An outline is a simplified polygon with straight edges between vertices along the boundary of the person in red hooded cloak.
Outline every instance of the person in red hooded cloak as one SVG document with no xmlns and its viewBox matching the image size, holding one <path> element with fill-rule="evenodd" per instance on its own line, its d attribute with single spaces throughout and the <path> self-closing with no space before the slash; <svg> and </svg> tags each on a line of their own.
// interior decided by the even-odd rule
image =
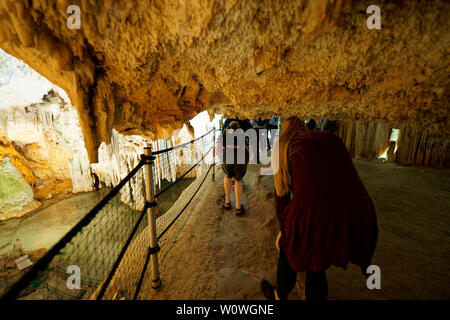
<svg viewBox="0 0 450 320">
<path fill-rule="evenodd" d="M 295 286 L 297 272 L 306 272 L 305 296 L 307 300 L 322 300 L 328 297 L 328 286 L 326 276 L 326 269 L 333 265 L 346 269 L 349 262 L 359 266 L 364 274 L 371 261 L 376 246 L 378 230 L 375 211 L 372 201 L 361 180 L 354 166 L 351 158 L 342 140 L 331 132 L 307 130 L 302 120 L 296 117 L 292 117 L 285 120 L 282 125 L 282 132 L 275 146 L 272 162 L 275 173 L 274 178 L 276 211 L 280 226 L 280 232 L 276 241 L 279 256 L 276 288 L 266 280 L 262 279 L 261 286 L 264 295 L 269 299 L 287 299 L 288 294 Z M 278 158 L 274 156 L 278 151 Z"/>
</svg>

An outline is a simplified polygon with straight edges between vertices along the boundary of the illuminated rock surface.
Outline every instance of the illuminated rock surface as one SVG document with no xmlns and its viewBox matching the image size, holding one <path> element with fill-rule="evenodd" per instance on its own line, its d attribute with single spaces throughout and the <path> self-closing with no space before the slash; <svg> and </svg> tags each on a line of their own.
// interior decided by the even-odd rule
<svg viewBox="0 0 450 320">
<path fill-rule="evenodd" d="M 20 172 L 12 163 L 6 155 L 0 163 L 0 221 L 13 217 L 18 217 L 39 206 L 39 203 L 33 199 L 33 190 L 27 183 Z"/>
<path fill-rule="evenodd" d="M 96 162 L 98 147 L 102 141 L 109 144 L 111 129 L 152 138 L 169 138 L 172 131 L 203 109 L 214 110 L 227 116 L 232 114 L 250 118 L 274 114 L 349 120 L 360 119 L 392 122 L 396 128 L 400 123 L 408 122 L 415 126 L 448 132 L 449 80 L 448 48 L 450 43 L 448 2 L 439 0 L 395 3 L 380 0 L 382 30 L 367 30 L 367 2 L 354 0 L 309 0 L 281 3 L 277 1 L 221 1 L 217 0 L 169 1 L 105 1 L 101 3 L 90 1 L 57 1 L 43 0 L 29 1 L 3 0 L 0 6 L 0 47 L 24 61 L 52 82 L 64 89 L 79 112 L 83 133 L 91 162 Z M 81 9 L 81 29 L 69 30 L 66 26 L 68 4 L 78 4 Z"/>
</svg>

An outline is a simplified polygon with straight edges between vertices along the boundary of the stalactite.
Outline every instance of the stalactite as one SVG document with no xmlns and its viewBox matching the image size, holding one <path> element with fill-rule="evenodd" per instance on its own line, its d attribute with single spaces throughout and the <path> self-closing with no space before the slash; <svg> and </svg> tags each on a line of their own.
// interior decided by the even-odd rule
<svg viewBox="0 0 450 320">
<path fill-rule="evenodd" d="M 68 158 L 68 168 L 73 187 L 71 191 L 75 192 L 88 191 L 92 190 L 92 180 L 89 162 L 80 127 L 76 110 L 72 106 L 68 105 L 56 94 L 52 93 L 47 97 L 48 101 L 36 103 L 23 107 L 16 107 L 0 110 L 0 124 L 7 139 L 10 140 L 8 130 L 14 130 L 15 126 L 19 123 L 34 127 L 36 131 L 41 133 L 43 138 L 41 147 L 47 150 L 51 150 L 57 144 L 63 147 Z"/>
</svg>

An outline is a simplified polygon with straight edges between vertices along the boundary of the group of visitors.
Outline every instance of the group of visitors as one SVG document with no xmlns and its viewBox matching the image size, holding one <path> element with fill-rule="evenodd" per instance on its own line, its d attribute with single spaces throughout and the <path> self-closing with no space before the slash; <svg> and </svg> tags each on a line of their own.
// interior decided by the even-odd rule
<svg viewBox="0 0 450 320">
<path fill-rule="evenodd" d="M 233 188 L 235 193 L 235 214 L 240 217 L 245 210 L 241 202 L 243 184 L 242 180 L 246 173 L 247 166 L 251 159 L 255 159 L 255 163 L 260 163 L 260 158 L 261 146 L 265 144 L 266 150 L 270 150 L 275 134 L 268 134 L 269 130 L 278 130 L 278 117 L 272 117 L 271 119 L 263 120 L 261 118 L 252 120 L 235 118 L 236 119 L 229 118 L 224 121 L 221 135 L 216 146 L 216 152 L 221 160 L 222 164 L 222 168 L 225 174 L 224 180 L 225 200 L 222 209 L 227 210 L 232 209 L 231 204 L 230 195 Z M 241 140 L 236 137 L 239 135 L 236 131 L 241 128 L 240 133 L 244 135 L 249 129 L 255 129 L 256 145 L 256 149 L 250 145 L 248 136 L 243 136 Z M 227 150 L 233 154 L 227 159 Z M 242 154 L 242 160 L 238 161 L 239 154 Z M 237 140 L 245 142 L 241 146 Z M 262 136 L 266 143 L 260 141 Z"/>
<path fill-rule="evenodd" d="M 337 125 L 336 121 L 330 120 L 325 118 L 320 120 L 316 122 L 313 118 L 309 119 L 305 121 L 306 126 L 309 130 L 326 131 L 335 132 L 337 129 Z"/>
<path fill-rule="evenodd" d="M 261 283 L 261 290 L 267 299 L 286 299 L 295 285 L 297 272 L 306 272 L 305 296 L 307 300 L 322 300 L 328 298 L 328 288 L 326 270 L 332 265 L 345 268 L 349 262 L 360 267 L 364 275 L 374 253 L 377 240 L 378 231 L 374 206 L 354 166 L 351 158 L 342 140 L 336 135 L 326 130 L 327 121 L 320 124 L 325 130 L 316 130 L 316 123 L 313 127 L 296 117 L 291 117 L 281 122 L 281 131 L 272 148 L 272 165 L 279 168 L 274 175 L 276 213 L 280 228 L 275 244 L 279 254 L 276 285 L 274 285 L 263 279 Z M 226 137 L 238 129 L 247 130 L 251 127 L 266 128 L 271 121 L 228 119 L 224 122 L 223 138 L 217 146 L 218 154 L 228 161 L 223 162 L 225 197 L 222 209 L 231 210 L 230 192 L 233 178 L 235 183 L 236 215 L 243 215 L 244 208 L 241 202 L 242 192 L 242 179 L 246 172 L 250 150 L 247 138 L 243 145 L 238 145 Z M 235 156 L 230 163 L 225 155 L 226 150 L 233 150 Z M 239 163 L 237 156 L 240 147 L 245 159 Z"/>
</svg>

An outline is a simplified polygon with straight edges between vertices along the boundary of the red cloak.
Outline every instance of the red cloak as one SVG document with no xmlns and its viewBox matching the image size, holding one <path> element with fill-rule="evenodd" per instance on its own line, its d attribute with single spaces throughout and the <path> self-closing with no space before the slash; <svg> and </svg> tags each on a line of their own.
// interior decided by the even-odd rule
<svg viewBox="0 0 450 320">
<path fill-rule="evenodd" d="M 374 206 L 354 166 L 351 158 L 344 144 L 340 138 L 332 133 L 304 130 L 293 138 L 288 148 L 288 160 L 291 177 L 291 192 L 281 197 L 275 195 L 277 215 L 279 220 L 282 235 L 280 245 L 286 253 L 290 265 L 296 272 L 325 270 L 332 265 L 346 268 L 348 261 L 361 267 L 364 273 L 370 262 L 375 250 L 378 230 Z"/>
</svg>

